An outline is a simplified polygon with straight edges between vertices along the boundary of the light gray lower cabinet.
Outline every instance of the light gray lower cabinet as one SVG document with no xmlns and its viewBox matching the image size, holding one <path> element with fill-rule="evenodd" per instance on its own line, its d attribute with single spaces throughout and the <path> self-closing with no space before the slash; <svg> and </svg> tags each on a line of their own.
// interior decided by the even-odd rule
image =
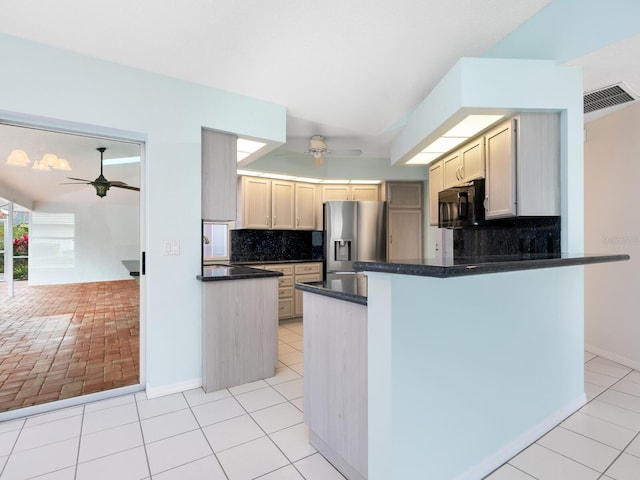
<svg viewBox="0 0 640 480">
<path fill-rule="evenodd" d="M 304 303 L 304 420 L 309 428 L 310 443 L 350 480 L 362 480 L 367 478 L 368 451 L 367 352 L 367 306 L 318 295 L 304 291 L 303 295 Z"/>
<path fill-rule="evenodd" d="M 237 139 L 235 135 L 218 132 L 202 128 L 201 140 L 201 163 L 201 185 L 202 191 L 201 218 L 208 220 L 230 221 L 236 218 Z"/>
<path fill-rule="evenodd" d="M 203 387 L 206 393 L 274 376 L 278 357 L 278 282 L 277 277 L 266 278 L 202 282 L 203 352 Z"/>
</svg>

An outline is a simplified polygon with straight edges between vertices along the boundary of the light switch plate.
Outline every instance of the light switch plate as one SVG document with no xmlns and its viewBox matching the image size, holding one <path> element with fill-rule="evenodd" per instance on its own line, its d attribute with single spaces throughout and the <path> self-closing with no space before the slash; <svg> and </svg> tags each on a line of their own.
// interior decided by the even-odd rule
<svg viewBox="0 0 640 480">
<path fill-rule="evenodd" d="M 164 244 L 164 255 L 180 255 L 180 245 L 179 241 L 175 240 L 167 240 Z"/>
</svg>

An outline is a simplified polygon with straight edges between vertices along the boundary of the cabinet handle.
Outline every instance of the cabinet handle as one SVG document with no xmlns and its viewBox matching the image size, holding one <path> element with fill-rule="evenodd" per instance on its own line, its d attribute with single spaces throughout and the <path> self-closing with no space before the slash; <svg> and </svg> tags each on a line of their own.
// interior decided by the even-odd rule
<svg viewBox="0 0 640 480">
<path fill-rule="evenodd" d="M 489 197 L 487 196 L 485 196 L 485 198 L 483 202 L 483 206 L 485 209 L 486 211 L 488 202 Z"/>
<path fill-rule="evenodd" d="M 389 238 L 389 243 L 392 244 L 392 236 L 390 233 Z"/>
<path fill-rule="evenodd" d="M 463 180 L 465 175 L 464 174 L 464 165 L 462 165 L 458 168 L 460 168 L 460 180 Z"/>
<path fill-rule="evenodd" d="M 265 225 L 267 225 L 268 227 L 269 223 L 269 216 L 266 216 L 266 218 Z"/>
<path fill-rule="evenodd" d="M 300 222 L 300 218 L 298 217 L 297 216 L 296 222 L 296 226 L 299 226 Z"/>
</svg>

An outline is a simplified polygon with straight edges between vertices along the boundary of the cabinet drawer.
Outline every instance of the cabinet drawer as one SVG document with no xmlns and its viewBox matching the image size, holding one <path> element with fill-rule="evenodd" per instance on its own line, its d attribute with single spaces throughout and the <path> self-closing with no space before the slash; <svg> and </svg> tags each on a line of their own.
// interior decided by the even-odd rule
<svg viewBox="0 0 640 480">
<path fill-rule="evenodd" d="M 322 280 L 322 276 L 319 272 L 314 274 L 296 275 L 295 279 L 296 283 L 300 283 L 313 282 L 320 281 Z"/>
<path fill-rule="evenodd" d="M 283 298 L 288 298 L 293 296 L 293 287 L 280 287 L 278 290 L 278 296 L 280 299 Z"/>
<path fill-rule="evenodd" d="M 283 318 L 288 318 L 293 316 L 293 298 L 289 298 L 287 299 L 280 299 L 278 303 L 279 308 L 278 313 L 278 318 L 282 319 Z"/>
<path fill-rule="evenodd" d="M 288 287 L 292 287 L 293 285 L 293 276 L 280 276 L 282 277 L 278 277 L 278 284 L 279 288 Z"/>
<path fill-rule="evenodd" d="M 265 268 L 267 270 L 280 272 L 285 276 L 289 275 L 293 275 L 293 265 L 291 264 L 287 264 L 283 265 L 266 265 Z"/>
<path fill-rule="evenodd" d="M 295 275 L 301 274 L 321 273 L 321 263 L 300 263 L 295 265 Z"/>
</svg>

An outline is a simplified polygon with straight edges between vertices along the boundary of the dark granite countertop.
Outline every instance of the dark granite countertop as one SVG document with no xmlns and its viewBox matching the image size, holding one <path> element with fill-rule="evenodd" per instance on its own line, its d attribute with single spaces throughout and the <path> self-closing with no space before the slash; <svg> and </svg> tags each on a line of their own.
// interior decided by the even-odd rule
<svg viewBox="0 0 640 480">
<path fill-rule="evenodd" d="M 611 255 L 564 254 L 554 255 L 538 255 L 527 254 L 521 255 L 460 257 L 443 259 L 403 260 L 384 262 L 354 262 L 353 266 L 356 271 L 364 271 L 443 278 L 485 274 L 535 269 L 604 263 L 629 260 L 630 256 L 625 254 Z"/>
<path fill-rule="evenodd" d="M 121 262 L 126 269 L 128 270 L 130 275 L 133 276 L 139 276 L 140 274 L 140 262 L 137 260 L 122 260 Z"/>
<path fill-rule="evenodd" d="M 363 274 L 328 274 L 326 281 L 318 282 L 296 283 L 295 288 L 304 291 L 363 305 L 367 305 L 367 277 Z"/>
<path fill-rule="evenodd" d="M 203 274 L 197 276 L 197 279 L 204 282 L 213 281 L 222 281 L 246 279 L 260 278 L 275 277 L 282 276 L 282 273 L 268 270 L 257 269 L 248 267 L 233 265 L 208 265 L 203 268 Z"/>
</svg>

